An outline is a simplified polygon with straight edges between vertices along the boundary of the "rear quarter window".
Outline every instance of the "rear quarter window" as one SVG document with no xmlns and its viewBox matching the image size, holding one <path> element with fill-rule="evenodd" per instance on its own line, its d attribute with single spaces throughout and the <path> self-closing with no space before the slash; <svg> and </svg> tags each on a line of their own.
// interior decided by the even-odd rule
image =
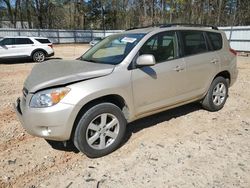
<svg viewBox="0 0 250 188">
<path fill-rule="evenodd" d="M 222 37 L 220 33 L 208 32 L 207 31 L 207 35 L 211 43 L 214 50 L 220 50 L 222 47 Z"/>
<path fill-rule="evenodd" d="M 34 39 L 37 41 L 43 44 L 52 43 L 47 39 Z"/>
</svg>

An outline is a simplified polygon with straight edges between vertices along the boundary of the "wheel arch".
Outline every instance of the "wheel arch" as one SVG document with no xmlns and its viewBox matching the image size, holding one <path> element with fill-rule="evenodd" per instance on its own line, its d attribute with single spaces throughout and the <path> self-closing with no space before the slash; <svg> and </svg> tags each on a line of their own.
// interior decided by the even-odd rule
<svg viewBox="0 0 250 188">
<path fill-rule="evenodd" d="M 231 76 L 229 71 L 225 70 L 220 72 L 214 77 L 214 79 L 213 80 L 218 77 L 220 76 L 226 79 L 226 80 L 228 84 L 229 87 L 231 80 Z"/>
<path fill-rule="evenodd" d="M 41 48 L 37 48 L 39 49 L 34 49 L 31 53 L 31 57 L 33 57 L 34 53 L 38 51 L 41 51 L 46 54 L 45 55 L 46 57 L 48 55 L 47 51 Z"/>
<path fill-rule="evenodd" d="M 77 114 L 73 124 L 73 126 L 71 130 L 70 139 L 72 140 L 75 131 L 78 123 L 80 120 L 83 114 L 92 107 L 98 104 L 103 103 L 111 103 L 119 107 L 124 115 L 125 119 L 128 119 L 129 117 L 129 111 L 128 106 L 125 101 L 124 98 L 119 95 L 115 94 L 111 94 L 109 95 L 103 96 L 92 100 L 87 103 L 81 107 L 81 108 Z"/>
</svg>

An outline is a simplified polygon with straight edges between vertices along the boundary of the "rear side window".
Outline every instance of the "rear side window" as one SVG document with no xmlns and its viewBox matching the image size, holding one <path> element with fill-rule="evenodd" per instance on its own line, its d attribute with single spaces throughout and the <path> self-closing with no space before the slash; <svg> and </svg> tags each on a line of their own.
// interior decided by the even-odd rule
<svg viewBox="0 0 250 188">
<path fill-rule="evenodd" d="M 43 44 L 50 43 L 52 43 L 47 39 L 34 39 L 37 41 Z"/>
<path fill-rule="evenodd" d="M 207 31 L 207 35 L 211 43 L 214 50 L 220 50 L 222 47 L 222 37 L 220 33 L 208 32 Z"/>
<path fill-rule="evenodd" d="M 19 45 L 26 44 L 33 44 L 33 40 L 32 42 L 29 38 L 16 38 L 15 40 L 15 44 Z"/>
<path fill-rule="evenodd" d="M 15 43 L 15 39 L 13 38 L 6 38 L 1 41 L 1 45 L 14 45 Z"/>
<path fill-rule="evenodd" d="M 201 53 L 206 52 L 208 51 L 205 38 L 203 34 L 203 32 L 197 31 L 181 31 L 182 41 L 183 39 L 183 45 L 184 55 L 192 55 Z"/>
</svg>

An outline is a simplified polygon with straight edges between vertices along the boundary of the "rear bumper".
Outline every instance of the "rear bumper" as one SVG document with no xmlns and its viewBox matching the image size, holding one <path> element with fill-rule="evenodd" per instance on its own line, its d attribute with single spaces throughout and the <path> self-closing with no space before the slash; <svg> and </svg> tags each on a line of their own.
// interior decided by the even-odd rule
<svg viewBox="0 0 250 188">
<path fill-rule="evenodd" d="M 73 105 L 59 103 L 54 106 L 46 108 L 31 108 L 27 106 L 25 100 L 22 98 L 18 98 L 16 102 L 13 106 L 17 115 L 17 116 L 21 123 L 24 129 L 31 135 L 41 137 L 49 140 L 64 141 L 69 140 L 71 135 L 72 127 L 71 123 L 69 123 L 70 115 L 73 110 Z"/>
<path fill-rule="evenodd" d="M 53 51 L 51 54 L 47 54 L 46 57 L 51 57 L 55 55 L 55 53 Z"/>
<path fill-rule="evenodd" d="M 236 82 L 238 75 L 238 69 L 235 69 L 233 74 L 232 75 L 230 85 L 231 86 Z"/>
</svg>

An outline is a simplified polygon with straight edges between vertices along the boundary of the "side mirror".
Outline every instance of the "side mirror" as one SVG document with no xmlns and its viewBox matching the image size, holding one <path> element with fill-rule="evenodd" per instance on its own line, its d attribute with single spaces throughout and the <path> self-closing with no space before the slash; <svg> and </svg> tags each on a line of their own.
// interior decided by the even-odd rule
<svg viewBox="0 0 250 188">
<path fill-rule="evenodd" d="M 156 64 L 155 59 L 155 57 L 153 55 L 149 54 L 146 54 L 139 56 L 136 61 L 136 66 L 139 67 L 148 66 L 152 66 Z"/>
</svg>

